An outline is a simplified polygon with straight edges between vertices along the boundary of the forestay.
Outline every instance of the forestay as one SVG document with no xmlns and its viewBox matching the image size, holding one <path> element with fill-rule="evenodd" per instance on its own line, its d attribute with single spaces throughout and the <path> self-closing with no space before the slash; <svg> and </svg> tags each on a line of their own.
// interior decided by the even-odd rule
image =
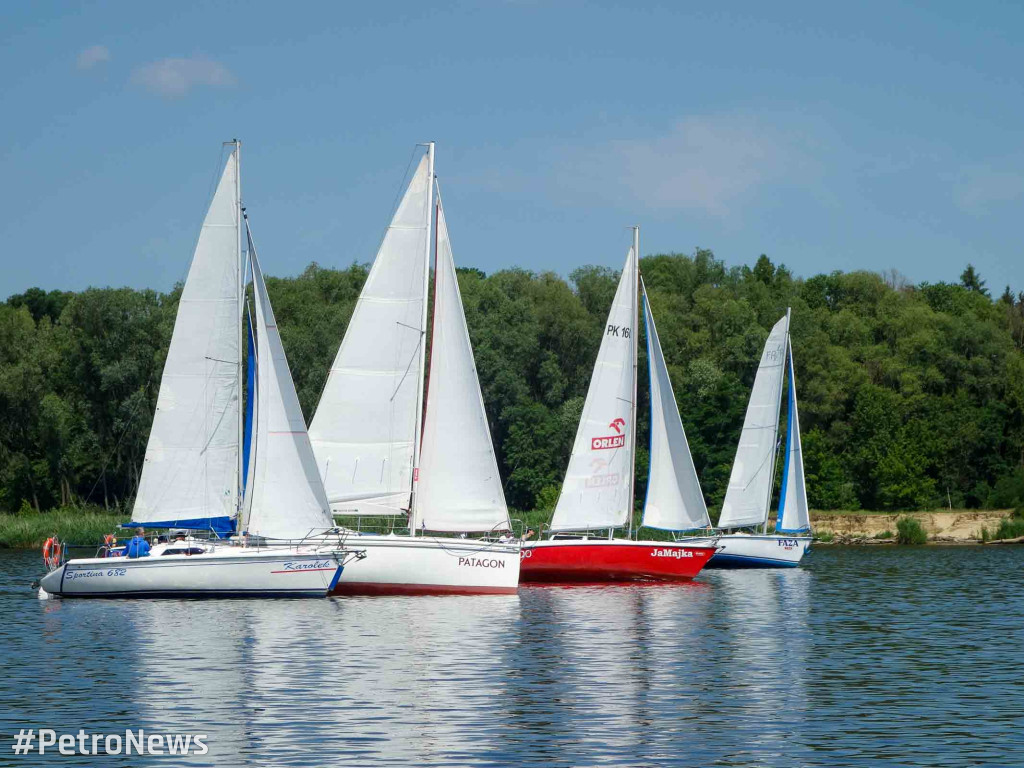
<svg viewBox="0 0 1024 768">
<path fill-rule="evenodd" d="M 562 489 L 552 520 L 551 530 L 579 530 L 617 527 L 624 524 L 632 507 L 631 489 L 633 438 L 634 424 L 630 423 L 633 399 L 635 395 L 633 375 L 637 289 L 637 268 L 635 252 L 630 248 L 603 334 L 599 351 Z"/>
<path fill-rule="evenodd" d="M 776 528 L 778 533 L 802 533 L 810 530 L 810 523 L 803 464 L 792 349 L 791 341 L 789 345 L 788 364 L 789 382 L 786 451 Z"/>
<path fill-rule="evenodd" d="M 175 324 L 167 355 L 132 519 L 133 523 L 211 529 L 223 532 L 231 529 L 237 509 L 239 487 L 238 452 L 240 401 L 238 369 L 242 355 L 239 346 L 239 300 L 241 259 L 238 244 L 237 154 L 230 154 L 203 224 L 179 302 Z"/>
<path fill-rule="evenodd" d="M 682 423 L 646 291 L 641 280 L 649 365 L 651 412 L 650 470 L 643 519 L 643 526 L 675 531 L 691 530 L 710 526 L 710 520 Z"/>
<path fill-rule="evenodd" d="M 322 532 L 335 526 L 317 469 L 305 424 L 255 251 L 249 242 L 256 309 L 257 388 L 254 450 L 250 460 L 253 466 L 250 491 L 247 497 L 248 513 L 245 529 L 251 534 L 278 539 L 300 539 L 313 532 Z"/>
<path fill-rule="evenodd" d="M 774 474 L 775 447 L 788 335 L 788 315 L 775 324 L 765 344 L 747 410 L 718 525 L 722 528 L 730 528 L 762 525 L 767 519 Z"/>
<path fill-rule="evenodd" d="M 340 513 L 396 513 L 409 507 L 412 482 L 413 446 L 416 426 L 418 391 L 423 373 L 420 348 L 424 338 L 425 262 L 429 216 L 427 157 L 422 158 L 387 231 L 358 300 L 308 432 L 332 509 Z"/>
<path fill-rule="evenodd" d="M 432 531 L 463 532 L 507 530 L 511 527 L 488 425 L 462 302 L 444 213 L 439 202 L 437 218 L 437 259 L 436 263 L 433 326 L 425 421 L 413 526 Z"/>
</svg>

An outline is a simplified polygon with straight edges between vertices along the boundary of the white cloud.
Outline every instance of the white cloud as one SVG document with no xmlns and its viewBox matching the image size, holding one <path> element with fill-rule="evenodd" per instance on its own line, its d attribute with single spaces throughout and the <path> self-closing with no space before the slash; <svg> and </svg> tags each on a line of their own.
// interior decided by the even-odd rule
<svg viewBox="0 0 1024 768">
<path fill-rule="evenodd" d="M 1011 170 L 996 169 L 989 166 L 969 166 L 962 171 L 954 190 L 954 199 L 959 208 L 969 214 L 977 216 L 989 214 L 994 208 L 1007 203 L 1012 203 L 1024 197 L 1024 174 Z"/>
<path fill-rule="evenodd" d="M 131 82 L 157 94 L 168 97 L 183 96 L 195 86 L 230 87 L 236 84 L 236 78 L 222 63 L 199 57 L 191 58 L 167 58 L 144 65 L 136 69 L 131 76 Z"/>
<path fill-rule="evenodd" d="M 77 58 L 77 65 L 78 69 L 89 69 L 99 64 L 110 60 L 111 56 L 107 47 L 102 45 L 93 45 L 81 51 Z"/>
<path fill-rule="evenodd" d="M 795 132 L 785 131 L 745 115 L 706 115 L 685 117 L 677 121 L 667 132 L 647 138 L 609 141 L 580 153 L 573 152 L 562 165 L 560 183 L 592 195 L 595 190 L 605 189 L 609 195 L 624 195 L 646 207 L 692 211 L 726 219 L 744 202 L 771 185 L 795 181 L 797 175 L 803 176 L 814 164 L 803 139 Z"/>
</svg>

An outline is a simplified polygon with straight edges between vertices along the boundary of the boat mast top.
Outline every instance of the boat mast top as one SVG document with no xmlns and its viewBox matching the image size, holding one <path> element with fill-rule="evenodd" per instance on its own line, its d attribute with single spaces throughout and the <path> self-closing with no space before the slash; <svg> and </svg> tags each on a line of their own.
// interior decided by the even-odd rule
<svg viewBox="0 0 1024 768">
<path fill-rule="evenodd" d="M 419 467 L 420 463 L 421 441 L 423 422 L 424 392 L 426 376 L 426 353 L 430 268 L 432 220 L 434 213 L 433 195 L 435 174 L 435 142 L 426 143 L 428 161 L 427 222 L 424 246 L 422 310 L 420 332 L 420 375 L 418 383 L 414 430 L 413 455 L 413 472 L 409 516 L 409 536 L 415 536 L 418 523 L 416 509 Z"/>
</svg>

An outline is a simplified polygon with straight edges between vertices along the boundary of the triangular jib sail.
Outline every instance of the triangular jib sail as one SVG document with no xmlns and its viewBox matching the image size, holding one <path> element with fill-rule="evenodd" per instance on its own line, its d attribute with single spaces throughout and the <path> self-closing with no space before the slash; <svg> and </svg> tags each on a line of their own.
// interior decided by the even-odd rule
<svg viewBox="0 0 1024 768">
<path fill-rule="evenodd" d="M 747 410 L 718 525 L 721 529 L 763 525 L 767 520 L 775 471 L 776 439 L 787 345 L 789 317 L 788 313 L 773 326 L 764 347 Z"/>
<path fill-rule="evenodd" d="M 423 374 L 422 363 L 427 240 L 430 215 L 428 158 L 422 157 L 386 233 L 356 305 L 308 432 L 331 507 L 338 513 L 394 514 L 410 508 L 416 423 Z"/>
<path fill-rule="evenodd" d="M 789 383 L 786 450 L 776 527 L 777 533 L 805 533 L 811 530 L 804 473 L 792 349 L 792 341 L 789 345 L 788 363 Z"/>
<path fill-rule="evenodd" d="M 316 463 L 255 250 L 249 240 L 256 313 L 257 401 L 254 449 L 250 459 L 252 466 L 251 487 L 247 497 L 248 515 L 245 528 L 249 533 L 274 539 L 299 539 L 334 527 L 327 499 L 317 470 Z"/>
<path fill-rule="evenodd" d="M 651 408 L 650 471 L 642 525 L 649 527 L 675 531 L 682 531 L 708 527 L 710 523 L 706 505 L 686 438 L 646 291 L 641 281 L 648 354 Z"/>
<path fill-rule="evenodd" d="M 507 530 L 511 527 L 490 434 L 465 317 L 445 217 L 438 197 L 437 214 L 437 252 L 432 343 L 425 419 L 413 527 L 434 531 L 463 532 Z"/>
<path fill-rule="evenodd" d="M 239 374 L 241 351 L 239 343 L 241 264 L 239 245 L 238 157 L 236 149 L 228 158 L 203 224 L 179 304 L 173 333 L 167 355 L 132 518 L 134 523 L 165 527 L 184 527 L 230 531 L 238 508 L 240 399 Z"/>
<path fill-rule="evenodd" d="M 635 324 L 637 295 L 637 267 L 635 250 L 630 248 L 607 321 L 562 489 L 551 524 L 552 531 L 597 529 L 623 526 L 632 508 L 633 435 L 635 427 L 632 416 L 634 396 Z"/>
</svg>

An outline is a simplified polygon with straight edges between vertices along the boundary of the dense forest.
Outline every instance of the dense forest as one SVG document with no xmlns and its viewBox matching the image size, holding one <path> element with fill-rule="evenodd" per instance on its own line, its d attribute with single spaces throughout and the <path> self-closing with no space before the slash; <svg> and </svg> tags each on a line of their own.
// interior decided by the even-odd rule
<svg viewBox="0 0 1024 768">
<path fill-rule="evenodd" d="M 993 297 L 970 265 L 957 283 L 909 284 L 899 273 L 839 272 L 799 280 L 763 255 L 753 267 L 728 268 L 709 251 L 699 249 L 692 255 L 649 255 L 641 263 L 691 448 L 709 505 L 717 509 L 723 497 L 761 347 L 775 321 L 792 306 L 792 333 L 808 490 L 812 506 L 821 509 L 923 509 L 941 506 L 1002 508 L 1024 504 L 1024 294 Z M 127 289 L 90 289 L 77 293 L 32 289 L 0 303 L 0 511 L 29 513 L 59 506 L 95 505 L 126 509 L 134 496 L 180 289 L 167 294 Z M 476 269 L 459 270 L 460 286 L 509 505 L 519 509 L 550 508 L 557 495 L 618 274 L 604 267 L 581 267 L 565 278 L 513 269 L 487 275 Z M 268 286 L 303 409 L 310 419 L 368 269 L 361 264 L 339 271 L 312 264 L 297 278 L 268 279 Z M 638 499 L 646 478 L 646 387 L 639 387 Z"/>
</svg>

